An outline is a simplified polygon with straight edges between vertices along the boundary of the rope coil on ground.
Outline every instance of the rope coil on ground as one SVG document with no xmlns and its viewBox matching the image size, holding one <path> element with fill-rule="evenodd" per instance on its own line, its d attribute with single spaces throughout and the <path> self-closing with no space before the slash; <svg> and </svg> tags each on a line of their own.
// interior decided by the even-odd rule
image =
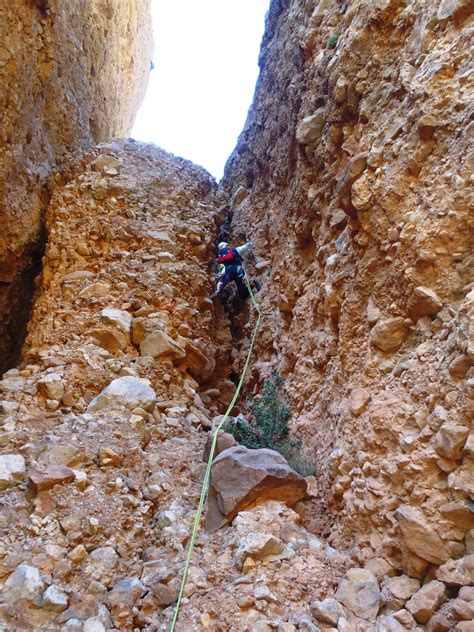
<svg viewBox="0 0 474 632">
<path fill-rule="evenodd" d="M 222 419 L 216 428 L 214 433 L 202 486 L 200 497 L 186 559 L 180 588 L 171 625 L 170 632 L 174 632 L 178 618 L 181 604 L 192 558 L 196 539 L 199 531 L 202 514 L 208 489 L 218 434 L 225 422 L 226 422 L 235 403 L 240 394 L 250 361 L 261 320 L 262 313 L 253 293 L 247 273 L 244 267 L 245 280 L 252 303 L 257 313 L 257 319 L 252 336 L 251 341 L 240 379 L 233 397 Z"/>
</svg>

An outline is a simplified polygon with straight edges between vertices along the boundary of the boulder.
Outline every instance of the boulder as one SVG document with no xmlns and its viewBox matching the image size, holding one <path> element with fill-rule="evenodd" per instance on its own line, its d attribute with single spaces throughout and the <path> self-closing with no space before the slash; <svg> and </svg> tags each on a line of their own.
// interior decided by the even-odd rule
<svg viewBox="0 0 474 632">
<path fill-rule="evenodd" d="M 337 600 L 333 598 L 328 598 L 321 601 L 315 601 L 311 603 L 311 610 L 314 617 L 319 621 L 333 626 L 337 626 L 338 620 L 346 617 L 345 611 Z"/>
<path fill-rule="evenodd" d="M 342 603 L 357 616 L 368 621 L 375 621 L 379 610 L 381 594 L 377 580 L 373 574 L 369 570 L 361 568 L 352 568 L 346 574 L 339 584 L 335 598 Z"/>
<path fill-rule="evenodd" d="M 43 470 L 35 469 L 29 471 L 28 478 L 29 486 L 37 493 L 51 488 L 58 484 L 66 484 L 74 481 L 75 477 L 73 470 L 66 466 L 62 465 L 51 465 Z"/>
<path fill-rule="evenodd" d="M 360 387 L 356 387 L 351 392 L 349 405 L 351 414 L 354 416 L 358 416 L 366 410 L 367 406 L 371 399 L 371 395 L 369 391 Z"/>
<path fill-rule="evenodd" d="M 420 582 L 416 579 L 409 577 L 406 575 L 402 575 L 386 579 L 382 588 L 382 595 L 387 608 L 392 611 L 396 611 L 404 607 L 406 602 L 420 587 Z"/>
<path fill-rule="evenodd" d="M 306 481 L 290 467 L 285 459 L 277 452 L 267 449 L 251 450 L 243 446 L 235 446 L 224 451 L 215 459 L 212 467 L 206 518 L 206 531 L 211 532 L 232 521 L 239 512 L 257 503 L 272 499 L 282 501 L 291 507 L 305 496 L 307 485 Z"/>
<path fill-rule="evenodd" d="M 444 540 L 438 535 L 427 521 L 419 510 L 407 505 L 400 505 L 395 512 L 395 516 L 398 521 L 403 538 L 408 549 L 424 560 L 437 564 L 441 564 L 446 561 L 451 557 L 451 553 L 448 542 Z"/>
<path fill-rule="evenodd" d="M 87 410 L 90 413 L 98 412 L 103 410 L 130 411 L 138 407 L 148 411 L 152 410 L 156 401 L 156 395 L 150 385 L 149 380 L 128 376 L 124 376 L 114 380 L 97 396 L 90 403 Z"/>
<path fill-rule="evenodd" d="M 65 389 L 64 384 L 62 380 L 62 376 L 57 373 L 51 373 L 38 380 L 38 389 L 40 393 L 44 395 L 45 398 L 52 400 L 56 400 L 60 401 L 64 394 Z"/>
<path fill-rule="evenodd" d="M 239 444 L 237 442 L 232 434 L 223 431 L 219 431 L 217 436 L 215 450 L 214 455 L 214 459 L 221 453 L 226 450 Z M 210 432 L 204 448 L 203 455 L 203 461 L 207 463 L 209 457 L 212 444 L 213 440 L 214 433 Z"/>
<path fill-rule="evenodd" d="M 37 568 L 24 564 L 20 564 L 12 574 L 8 578 L 3 586 L 2 595 L 3 601 L 9 605 L 13 605 L 19 602 L 30 603 L 39 606 L 41 601 L 41 597 L 45 589 L 45 584 L 41 577 Z"/>
<path fill-rule="evenodd" d="M 187 353 L 167 334 L 163 331 L 154 331 L 144 337 L 140 344 L 140 355 L 155 358 L 170 357 L 176 359 L 184 359 Z"/>
<path fill-rule="evenodd" d="M 282 542 L 272 534 L 264 533 L 249 533 L 242 541 L 238 548 L 236 556 L 239 563 L 242 566 L 246 559 L 249 557 L 256 560 L 264 560 L 268 558 L 282 553 L 284 546 Z"/>
<path fill-rule="evenodd" d="M 123 310 L 112 308 L 104 308 L 101 313 L 101 319 L 107 324 L 113 325 L 125 333 L 131 332 L 132 316 L 129 312 Z"/>
<path fill-rule="evenodd" d="M 4 490 L 19 483 L 25 478 L 26 468 L 25 460 L 23 456 L 14 454 L 8 454 L 4 455 L 0 455 L 0 490 Z"/>
<path fill-rule="evenodd" d="M 122 331 L 118 331 L 114 329 L 104 328 L 96 328 L 89 331 L 89 335 L 96 340 L 99 345 L 111 353 L 114 354 L 120 351 L 124 351 L 129 343 L 129 339 Z"/>
<path fill-rule="evenodd" d="M 370 342 L 384 352 L 394 352 L 398 350 L 403 343 L 407 334 L 407 330 L 404 319 L 401 317 L 392 317 L 379 320 L 372 329 L 370 335 Z"/>
<path fill-rule="evenodd" d="M 408 314 L 413 320 L 417 320 L 423 316 L 434 315 L 438 313 L 442 309 L 443 305 L 442 301 L 434 291 L 428 288 L 421 286 L 415 288 L 408 301 L 407 308 Z"/>
<path fill-rule="evenodd" d="M 449 423 L 445 423 L 438 432 L 435 438 L 435 450 L 444 458 L 452 460 L 456 460 L 461 458 L 464 445 L 465 444 L 470 431 L 468 427 Z"/>
<path fill-rule="evenodd" d="M 50 585 L 42 595 L 41 604 L 41 608 L 55 612 L 63 612 L 67 608 L 68 604 L 68 596 L 65 592 L 55 585 Z"/>
<path fill-rule="evenodd" d="M 411 612 L 415 619 L 419 623 L 427 623 L 435 611 L 445 599 L 445 595 L 446 589 L 445 584 L 437 580 L 433 580 L 423 586 L 411 598 L 406 604 L 406 609 Z"/>
<path fill-rule="evenodd" d="M 450 560 L 441 566 L 439 568 L 436 572 L 437 579 L 451 586 L 474 586 L 474 554 L 470 554 L 456 560 Z"/>
<path fill-rule="evenodd" d="M 118 610 L 120 611 L 124 609 L 130 610 L 135 604 L 144 594 L 146 592 L 146 588 L 142 582 L 136 577 L 129 577 L 121 580 L 116 584 L 108 595 L 108 601 L 113 610 Z"/>
<path fill-rule="evenodd" d="M 306 145 L 313 143 L 320 139 L 326 119 L 325 112 L 325 108 L 319 108 L 314 114 L 306 117 L 298 124 L 296 131 L 296 138 L 298 143 Z"/>
<path fill-rule="evenodd" d="M 443 517 L 462 529 L 467 530 L 474 525 L 474 502 L 469 499 L 462 501 L 455 501 L 444 504 L 440 507 L 440 511 Z"/>
</svg>

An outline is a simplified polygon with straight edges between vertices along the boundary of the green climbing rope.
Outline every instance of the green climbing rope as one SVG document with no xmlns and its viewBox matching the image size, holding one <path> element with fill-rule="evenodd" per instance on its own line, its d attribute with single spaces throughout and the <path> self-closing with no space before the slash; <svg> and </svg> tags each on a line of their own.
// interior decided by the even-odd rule
<svg viewBox="0 0 474 632">
<path fill-rule="evenodd" d="M 201 491 L 200 498 L 196 514 L 192 533 L 189 545 L 180 588 L 171 625 L 170 632 L 174 632 L 178 617 L 194 549 L 196 539 L 200 526 L 201 519 L 210 479 L 211 469 L 214 456 L 218 433 L 227 420 L 232 409 L 240 393 L 250 361 L 261 320 L 262 313 L 253 293 L 247 274 L 244 267 L 245 280 L 252 302 L 257 314 L 257 319 L 252 336 L 250 345 L 246 359 L 240 379 L 233 397 L 222 419 L 216 428 L 214 433 Z"/>
</svg>

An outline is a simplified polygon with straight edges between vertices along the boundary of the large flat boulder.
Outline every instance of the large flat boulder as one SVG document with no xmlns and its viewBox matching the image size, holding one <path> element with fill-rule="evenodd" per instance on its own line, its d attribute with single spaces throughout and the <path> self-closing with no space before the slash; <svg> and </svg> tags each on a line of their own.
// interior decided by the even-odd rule
<svg viewBox="0 0 474 632">
<path fill-rule="evenodd" d="M 206 519 L 206 531 L 211 532 L 232 521 L 239 512 L 265 500 L 279 500 L 291 507 L 305 496 L 307 485 L 306 481 L 290 467 L 286 460 L 277 452 L 267 449 L 251 450 L 243 446 L 235 446 L 223 451 L 215 460 L 212 468 Z"/>
</svg>

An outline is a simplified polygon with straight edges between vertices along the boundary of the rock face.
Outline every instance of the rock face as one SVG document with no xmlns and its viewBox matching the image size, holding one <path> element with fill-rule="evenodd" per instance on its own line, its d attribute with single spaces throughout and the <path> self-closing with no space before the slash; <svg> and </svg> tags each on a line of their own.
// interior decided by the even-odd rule
<svg viewBox="0 0 474 632">
<path fill-rule="evenodd" d="M 231 521 L 239 512 L 256 503 L 269 499 L 282 501 L 292 506 L 304 497 L 306 490 L 306 481 L 293 470 L 282 456 L 275 451 L 266 449 L 250 450 L 242 446 L 235 446 L 221 452 L 213 462 L 208 500 L 208 505 L 206 517 L 206 531 L 211 532 Z"/>
<path fill-rule="evenodd" d="M 149 0 L 126 0 L 116 3 L 93 0 L 89 2 L 49 0 L 29 0 L 24 2 L 3 3 L 0 9 L 0 76 L 2 137 L 0 141 L 2 160 L 0 171 L 0 220 L 3 228 L 0 243 L 0 372 L 17 357 L 23 340 L 26 318 L 31 300 L 32 278 L 40 270 L 36 267 L 44 245 L 41 222 L 48 198 L 47 179 L 69 153 L 86 150 L 96 143 L 114 137 L 121 137 L 129 132 L 146 87 L 152 52 L 151 22 L 149 12 Z"/>
<path fill-rule="evenodd" d="M 467 503 L 473 500 L 473 463 L 469 448 L 474 393 L 470 342 L 474 328 L 472 288 L 472 216 L 468 210 L 472 149 L 468 145 L 472 129 L 472 85 L 467 86 L 465 44 L 472 28 L 473 5 L 469 2 L 396 1 L 331 3 L 326 0 L 271 2 L 259 62 L 261 71 L 253 103 L 244 129 L 226 168 L 222 189 L 228 195 L 231 216 L 227 241 L 252 240 L 257 261 L 266 261 L 254 270 L 263 283 L 258 298 L 263 312 L 272 314 L 256 344 L 256 365 L 277 369 L 283 377 L 293 413 L 292 426 L 302 438 L 306 453 L 315 461 L 318 491 L 313 518 L 320 528 L 325 527 L 333 546 L 359 549 L 361 563 L 372 557 L 386 559 L 397 573 L 423 579 L 431 563 L 436 566 L 463 555 L 471 541 Z M 257 392 L 263 378 L 256 369 L 248 389 Z M 238 366 L 242 367 L 246 353 L 241 352 Z"/>
<path fill-rule="evenodd" d="M 22 361 L 0 379 L 0 629 L 75 631 L 169 629 L 201 491 L 206 437 L 233 398 L 255 316 L 251 306 L 209 301 L 215 241 L 252 239 L 258 260 L 248 269 L 261 280 L 262 325 L 241 399 L 232 414 L 246 413 L 246 395 L 260 395 L 262 382 L 276 368 L 283 377 L 292 412 L 291 427 L 302 438 L 302 456 L 315 466 L 315 475 L 305 480 L 290 469 L 279 454 L 233 446 L 230 437 L 221 436 L 212 474 L 208 520 L 220 530 L 197 534 L 177 630 L 337 630 L 348 632 L 467 630 L 472 627 L 474 530 L 473 525 L 474 300 L 468 207 L 472 95 L 469 59 L 472 2 L 272 0 L 260 58 L 261 74 L 249 119 L 220 189 L 204 170 L 153 147 L 129 141 L 107 141 L 89 149 L 95 135 L 121 133 L 97 82 L 126 73 L 128 55 L 143 59 L 131 44 L 142 3 L 26 1 L 2 10 L 14 17 L 0 71 L 14 74 L 4 110 L 11 113 L 24 151 L 20 154 L 12 128 L 5 124 L 10 188 L 8 212 L 13 219 L 4 232 L 16 254 L 10 270 L 20 270 L 27 231 L 17 228 L 20 215 L 32 233 L 44 205 L 47 243 Z M 23 48 L 9 45 L 26 23 L 39 32 L 31 67 L 21 68 Z M 80 159 L 67 160 L 48 181 L 48 193 L 39 200 L 37 192 L 66 147 L 87 150 Z M 113 67 L 99 63 L 109 38 L 127 53 Z M 106 15 L 108 28 L 94 45 L 88 30 Z M 81 88 L 94 88 L 100 106 L 86 108 Z M 37 70 L 51 82 L 35 81 Z M 232 212 L 223 225 L 226 204 Z"/>
</svg>

